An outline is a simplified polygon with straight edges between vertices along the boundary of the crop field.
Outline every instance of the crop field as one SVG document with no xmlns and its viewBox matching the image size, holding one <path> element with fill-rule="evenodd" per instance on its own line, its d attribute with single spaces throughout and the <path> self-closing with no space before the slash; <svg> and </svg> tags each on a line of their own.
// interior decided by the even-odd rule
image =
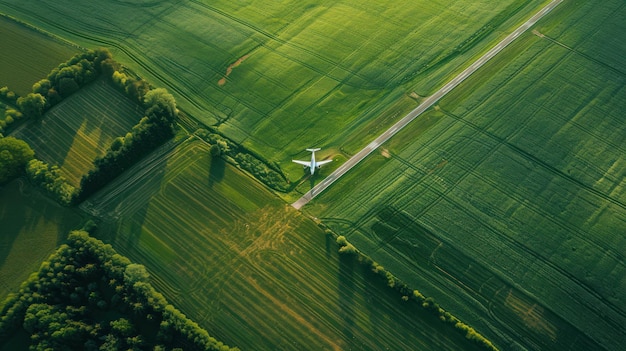
<svg viewBox="0 0 626 351">
<path fill-rule="evenodd" d="M 24 95 L 30 92 L 33 84 L 46 76 L 54 67 L 70 58 L 80 50 L 27 27 L 3 16 L 0 16 L 0 63 L 0 87 L 7 86 L 13 91 L 20 95 Z"/>
<path fill-rule="evenodd" d="M 37 271 L 42 261 L 50 255 L 63 240 L 69 231 L 78 227 L 82 219 L 75 211 L 59 206 L 22 180 L 17 180 L 0 187 L 0 304 L 8 294 L 17 290 L 22 282 L 33 272 Z"/>
<path fill-rule="evenodd" d="M 208 145 L 198 140 L 187 140 L 178 146 L 166 145 L 150 159 L 146 160 L 81 206 L 101 218 L 97 235 L 113 244 L 116 249 L 136 262 L 145 264 L 152 275 L 155 285 L 172 303 L 222 341 L 246 349 L 279 349 L 283 350 L 324 349 L 433 349 L 454 350 L 475 348 L 466 339 L 411 302 L 405 302 L 367 269 L 363 270 L 354 260 L 339 259 L 336 244 L 313 222 L 280 201 L 256 182 L 219 159 L 211 160 Z"/>
<path fill-rule="evenodd" d="M 400 113 L 388 116 L 387 109 L 410 94 L 423 97 L 442 83 L 445 76 L 461 69 L 466 62 L 543 4 L 545 0 L 465 1 L 407 1 L 400 4 L 394 1 L 288 1 L 270 4 L 258 1 L 245 4 L 230 1 L 142 2 L 102 1 L 98 2 L 11 0 L 0 4 L 1 10 L 84 46 L 104 45 L 112 48 L 115 54 L 125 56 L 129 65 L 158 85 L 167 86 L 176 96 L 179 106 L 201 122 L 219 127 L 220 131 L 273 162 L 279 162 L 295 181 L 301 173 L 289 160 L 306 147 L 317 146 L 353 153 L 368 142 L 355 137 L 363 128 L 378 124 L 389 125 Z M 406 106 L 404 112 L 415 106 Z"/>
<path fill-rule="evenodd" d="M 81 178 L 92 166 L 94 159 L 104 153 L 114 138 L 125 135 L 141 119 L 143 112 L 141 107 L 129 99 L 104 80 L 98 80 L 82 89 L 47 112 L 41 120 L 27 123 L 13 133 L 17 137 L 26 140 L 35 151 L 37 157 L 52 165 L 58 165 L 64 177 L 74 186 L 78 186 Z"/>
<path fill-rule="evenodd" d="M 436 299 L 445 307 L 480 330 L 504 350 L 520 346 L 528 349 L 619 350 L 626 339 L 626 185 L 626 128 L 623 122 L 626 109 L 626 5 L 621 1 L 594 1 L 581 3 L 564 2 L 554 14 L 441 101 L 438 107 L 421 117 L 350 174 L 304 209 L 350 240 L 357 247 L 415 288 Z"/>
</svg>

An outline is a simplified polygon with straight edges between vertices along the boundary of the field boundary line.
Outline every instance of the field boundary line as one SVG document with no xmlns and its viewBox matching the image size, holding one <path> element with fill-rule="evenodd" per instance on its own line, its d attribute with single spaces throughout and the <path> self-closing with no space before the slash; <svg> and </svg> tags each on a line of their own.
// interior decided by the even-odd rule
<svg viewBox="0 0 626 351">
<path fill-rule="evenodd" d="M 502 40 L 487 52 L 445 85 L 432 95 L 427 98 L 417 107 L 400 120 L 360 151 L 349 159 L 332 173 L 291 205 L 296 209 L 300 209 L 364 159 L 381 145 L 387 141 L 412 121 L 428 109 L 480 68 L 531 27 L 563 1 L 564 0 L 553 0 Z"/>
</svg>

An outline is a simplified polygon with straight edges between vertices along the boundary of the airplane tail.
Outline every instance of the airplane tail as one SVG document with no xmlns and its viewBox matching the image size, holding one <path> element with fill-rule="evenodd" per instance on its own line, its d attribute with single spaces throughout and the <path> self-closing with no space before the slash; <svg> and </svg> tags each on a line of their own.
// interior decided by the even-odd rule
<svg viewBox="0 0 626 351">
<path fill-rule="evenodd" d="M 305 149 L 310 152 L 315 152 L 321 150 L 321 148 L 307 148 L 309 149 Z"/>
</svg>

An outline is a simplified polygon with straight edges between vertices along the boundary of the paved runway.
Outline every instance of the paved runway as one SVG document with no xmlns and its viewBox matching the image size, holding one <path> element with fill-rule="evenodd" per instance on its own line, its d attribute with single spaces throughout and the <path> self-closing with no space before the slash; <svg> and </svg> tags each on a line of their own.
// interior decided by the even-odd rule
<svg viewBox="0 0 626 351">
<path fill-rule="evenodd" d="M 291 205 L 297 209 L 300 209 L 316 196 L 322 192 L 338 179 L 408 124 L 456 87 L 511 43 L 564 0 L 553 0 L 523 24 L 501 41 L 462 72 L 432 95 L 427 98 L 417 107 L 363 149 L 353 156 L 322 181 L 315 186 L 298 200 Z"/>
</svg>

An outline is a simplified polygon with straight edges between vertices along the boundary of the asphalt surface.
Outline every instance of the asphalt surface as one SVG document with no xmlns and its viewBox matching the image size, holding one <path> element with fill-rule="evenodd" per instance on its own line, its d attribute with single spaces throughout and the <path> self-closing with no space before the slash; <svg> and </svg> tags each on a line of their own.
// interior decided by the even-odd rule
<svg viewBox="0 0 626 351">
<path fill-rule="evenodd" d="M 315 186 L 298 200 L 291 205 L 298 210 L 331 185 L 342 176 L 380 146 L 392 137 L 418 116 L 431 107 L 439 100 L 456 87 L 491 59 L 553 9 L 564 0 L 553 0 L 519 27 L 453 79 L 432 95 L 427 98 L 417 107 L 360 151 L 343 164 L 327 177 Z"/>
</svg>

